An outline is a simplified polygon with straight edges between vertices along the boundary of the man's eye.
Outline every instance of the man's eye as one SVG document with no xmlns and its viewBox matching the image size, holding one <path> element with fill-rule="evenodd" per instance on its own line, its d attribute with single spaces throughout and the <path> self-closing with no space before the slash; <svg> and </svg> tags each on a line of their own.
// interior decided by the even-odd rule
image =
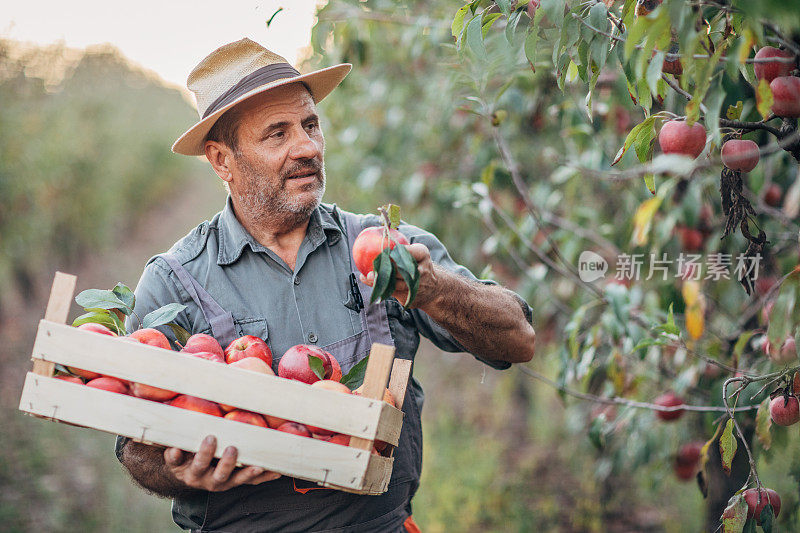
<svg viewBox="0 0 800 533">
<path fill-rule="evenodd" d="M 270 135 L 270 138 L 278 139 L 283 137 L 284 136 L 284 132 L 282 131 L 276 131 Z"/>
<path fill-rule="evenodd" d="M 315 122 L 307 124 L 307 129 L 311 131 L 312 131 L 318 128 L 318 123 Z"/>
</svg>

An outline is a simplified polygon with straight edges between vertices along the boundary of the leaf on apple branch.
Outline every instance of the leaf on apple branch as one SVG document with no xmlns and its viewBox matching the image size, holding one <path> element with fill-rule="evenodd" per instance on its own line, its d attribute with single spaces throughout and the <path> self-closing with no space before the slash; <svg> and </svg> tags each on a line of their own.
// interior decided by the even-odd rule
<svg viewBox="0 0 800 533">
<path fill-rule="evenodd" d="M 403 306 L 407 308 L 414 300 L 418 291 L 420 278 L 417 262 L 404 246 L 394 240 L 390 235 L 389 230 L 397 228 L 401 221 L 399 205 L 387 204 L 377 209 L 380 213 L 384 228 L 384 238 L 389 246 L 385 247 L 373 261 L 373 269 L 375 277 L 370 303 L 371 304 L 385 300 L 392 296 L 396 288 L 396 279 L 398 275 L 404 280 L 408 289 L 408 294 Z"/>
</svg>

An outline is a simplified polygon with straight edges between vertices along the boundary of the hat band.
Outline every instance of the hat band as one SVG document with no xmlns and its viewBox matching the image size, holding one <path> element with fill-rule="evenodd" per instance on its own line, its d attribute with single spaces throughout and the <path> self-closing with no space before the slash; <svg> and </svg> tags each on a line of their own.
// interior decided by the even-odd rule
<svg viewBox="0 0 800 533">
<path fill-rule="evenodd" d="M 300 76 L 300 72 L 287 63 L 275 63 L 261 68 L 246 76 L 220 96 L 207 108 L 202 117 L 203 119 L 245 94 L 260 86 L 277 80 Z"/>
</svg>

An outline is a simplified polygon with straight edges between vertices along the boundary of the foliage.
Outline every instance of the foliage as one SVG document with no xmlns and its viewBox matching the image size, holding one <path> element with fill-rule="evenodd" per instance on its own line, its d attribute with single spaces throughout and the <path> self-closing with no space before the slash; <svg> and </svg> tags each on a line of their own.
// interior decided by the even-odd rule
<svg viewBox="0 0 800 533">
<path fill-rule="evenodd" d="M 798 10 L 780 2 L 597 1 L 549 0 L 530 2 L 476 0 L 459 6 L 433 1 L 354 0 L 328 3 L 314 31 L 312 66 L 350 60 L 356 68 L 323 108 L 329 121 L 327 162 L 332 189 L 349 207 L 362 208 L 364 194 L 403 203 L 411 221 L 436 233 L 460 259 L 478 271 L 488 262 L 494 275 L 523 293 L 535 309 L 541 358 L 556 365 L 555 387 L 573 409 L 581 409 L 569 396 L 611 399 L 620 405 L 653 408 L 647 401 L 671 389 L 708 414 L 688 413 L 676 424 L 691 436 L 709 439 L 717 427 L 713 419 L 729 407 L 735 415 L 724 438 L 726 467 L 737 455 L 766 453 L 756 446 L 743 447 L 741 427 L 755 424 L 755 409 L 772 390 L 788 380 L 798 358 L 776 364 L 762 350 L 765 339 L 780 347 L 784 338 L 800 334 L 797 299 L 797 221 L 800 183 L 797 179 L 797 120 L 774 118 L 769 112 L 770 91 L 754 77 L 753 55 L 766 44 L 800 48 Z M 591 424 L 593 439 L 610 461 L 598 463 L 597 476 L 606 480 L 665 460 L 661 432 L 646 413 L 625 411 L 615 421 Z M 657 133 L 664 122 L 676 118 L 704 124 L 710 139 L 699 159 L 660 153 Z M 722 167 L 718 151 L 725 140 L 745 135 L 759 143 L 762 162 L 746 176 Z M 618 271 L 596 281 L 584 281 L 577 270 L 586 253 Z M 760 253 L 759 275 L 737 276 L 737 261 L 742 265 Z M 772 183 L 783 193 L 778 210 L 764 199 Z M 638 256 L 645 260 L 639 277 L 621 267 Z M 769 442 L 768 433 L 786 431 L 761 422 L 758 442 Z M 631 428 L 640 428 L 641 453 L 632 453 Z M 345 194 L 335 180 L 356 173 Z M 771 442 L 771 454 L 785 449 L 786 439 Z M 669 270 L 659 271 L 656 259 L 670 258 Z M 730 493 L 708 524 L 718 521 Z M 699 235 L 699 246 L 688 241 L 690 230 Z M 708 461 L 707 468 L 720 470 L 722 464 Z M 723 382 L 725 389 L 732 401 L 723 405 Z M 791 520 L 791 512 L 782 512 L 779 521 Z"/>
</svg>

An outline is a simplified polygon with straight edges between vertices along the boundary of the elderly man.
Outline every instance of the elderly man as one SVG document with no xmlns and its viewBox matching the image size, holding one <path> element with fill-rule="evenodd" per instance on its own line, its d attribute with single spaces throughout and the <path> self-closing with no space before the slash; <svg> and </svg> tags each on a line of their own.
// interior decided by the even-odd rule
<svg viewBox="0 0 800 533">
<path fill-rule="evenodd" d="M 196 95 L 202 119 L 177 140 L 172 151 L 187 155 L 204 155 L 230 192 L 224 209 L 211 220 L 201 224 L 168 251 L 149 260 L 136 290 L 137 308 L 145 313 L 169 302 L 181 302 L 188 307 L 175 321 L 191 333 L 210 333 L 224 344 L 245 333 L 265 339 L 276 356 L 274 365 L 288 348 L 301 343 L 318 345 L 334 355 L 345 373 L 365 355 L 373 341 L 393 344 L 399 357 L 414 359 L 421 334 L 446 351 L 469 352 L 490 366 L 501 369 L 532 358 L 535 338 L 529 306 L 515 294 L 492 283 L 478 281 L 467 269 L 455 263 L 435 236 L 405 223 L 398 228 L 412 243 L 406 247 L 419 264 L 421 282 L 411 309 L 403 309 L 407 287 L 399 280 L 393 299 L 364 307 L 374 276 L 356 278 L 349 247 L 362 228 L 379 224 L 378 217 L 349 213 L 321 201 L 326 186 L 323 163 L 324 141 L 316 106 L 348 74 L 351 65 L 340 65 L 301 75 L 283 59 L 247 38 L 217 49 L 203 60 L 190 75 L 187 85 Z M 136 481 L 148 491 L 173 499 L 173 519 L 183 528 L 200 531 L 415 531 L 410 504 L 420 479 L 422 389 L 412 377 L 403 407 L 405 419 L 387 492 L 379 496 L 360 496 L 328 489 L 311 490 L 311 485 L 254 467 L 236 467 L 238 450 L 229 446 L 215 463 L 216 438 L 207 437 L 196 454 L 118 439 L 117 455 Z"/>
</svg>

